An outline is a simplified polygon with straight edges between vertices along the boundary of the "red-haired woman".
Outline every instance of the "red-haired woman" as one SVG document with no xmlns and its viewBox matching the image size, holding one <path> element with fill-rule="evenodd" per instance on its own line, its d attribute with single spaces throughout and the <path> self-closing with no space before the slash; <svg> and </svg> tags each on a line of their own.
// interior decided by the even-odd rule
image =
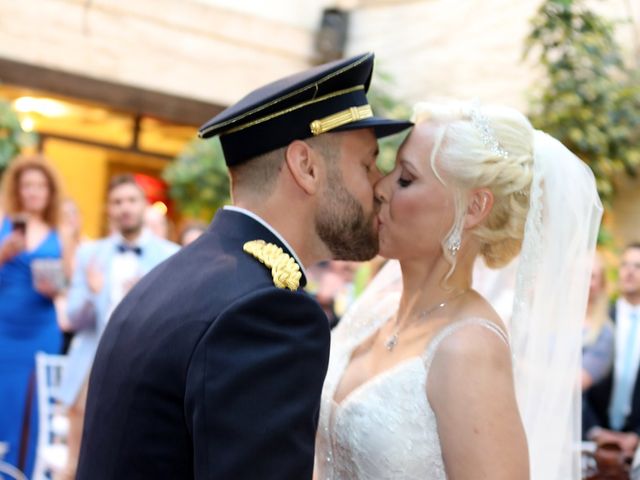
<svg viewBox="0 0 640 480">
<path fill-rule="evenodd" d="M 0 441 L 9 443 L 9 450 L 6 461 L 22 468 L 30 478 L 33 465 L 37 432 L 37 421 L 34 378 L 36 352 L 58 353 L 61 347 L 62 335 L 57 323 L 53 300 L 59 288 L 50 276 L 34 281 L 32 265 L 43 259 L 61 260 L 62 247 L 56 230 L 59 216 L 60 184 L 54 171 L 41 155 L 16 158 L 4 174 L 2 185 L 2 201 L 0 212 Z"/>
</svg>

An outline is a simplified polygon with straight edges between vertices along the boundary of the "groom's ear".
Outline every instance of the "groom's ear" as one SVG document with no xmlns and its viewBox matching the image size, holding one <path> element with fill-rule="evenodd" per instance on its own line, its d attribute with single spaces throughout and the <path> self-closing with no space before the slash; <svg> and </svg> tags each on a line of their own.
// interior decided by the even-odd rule
<svg viewBox="0 0 640 480">
<path fill-rule="evenodd" d="M 320 160 L 319 156 L 308 143 L 301 140 L 295 140 L 287 146 L 285 153 L 285 160 L 286 166 L 293 180 L 303 191 L 309 195 L 313 195 L 318 192 L 320 180 Z"/>
<path fill-rule="evenodd" d="M 465 228 L 471 229 L 482 223 L 488 216 L 493 206 L 494 201 L 494 197 L 491 191 L 485 188 L 482 188 L 473 190 L 469 193 L 468 204 L 465 221 Z"/>
</svg>

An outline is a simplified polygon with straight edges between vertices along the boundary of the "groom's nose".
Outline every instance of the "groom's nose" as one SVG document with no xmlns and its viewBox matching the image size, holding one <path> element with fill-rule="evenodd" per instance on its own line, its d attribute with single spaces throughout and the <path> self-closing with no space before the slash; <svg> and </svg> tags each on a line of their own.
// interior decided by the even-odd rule
<svg viewBox="0 0 640 480">
<path fill-rule="evenodd" d="M 387 190 L 388 176 L 383 176 L 381 173 L 379 179 L 374 186 L 374 196 L 377 202 L 381 204 L 388 200 L 388 194 Z"/>
</svg>

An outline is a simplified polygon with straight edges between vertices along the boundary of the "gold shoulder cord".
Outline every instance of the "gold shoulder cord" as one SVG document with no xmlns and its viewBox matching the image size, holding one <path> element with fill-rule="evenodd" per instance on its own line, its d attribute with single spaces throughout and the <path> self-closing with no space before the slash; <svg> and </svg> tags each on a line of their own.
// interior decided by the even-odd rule
<svg viewBox="0 0 640 480">
<path fill-rule="evenodd" d="M 302 275 L 300 268 L 293 258 L 286 253 L 277 245 L 260 240 L 246 242 L 243 246 L 243 250 L 258 260 L 271 270 L 274 285 L 278 288 L 287 289 L 294 291 L 298 289 Z"/>
</svg>

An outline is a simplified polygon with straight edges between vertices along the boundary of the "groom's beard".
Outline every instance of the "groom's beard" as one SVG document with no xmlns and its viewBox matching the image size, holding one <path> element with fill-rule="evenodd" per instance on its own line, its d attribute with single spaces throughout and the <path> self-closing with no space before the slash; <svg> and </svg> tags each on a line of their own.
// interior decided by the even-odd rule
<svg viewBox="0 0 640 480">
<path fill-rule="evenodd" d="M 374 218 L 378 212 L 374 211 L 367 217 L 362 206 L 348 191 L 342 183 L 340 174 L 331 173 L 328 179 L 328 186 L 323 195 L 323 206 L 316 215 L 316 232 L 324 243 L 329 249 L 336 260 L 364 261 L 372 259 L 378 252 L 378 236 L 377 231 L 374 227 Z"/>
</svg>

